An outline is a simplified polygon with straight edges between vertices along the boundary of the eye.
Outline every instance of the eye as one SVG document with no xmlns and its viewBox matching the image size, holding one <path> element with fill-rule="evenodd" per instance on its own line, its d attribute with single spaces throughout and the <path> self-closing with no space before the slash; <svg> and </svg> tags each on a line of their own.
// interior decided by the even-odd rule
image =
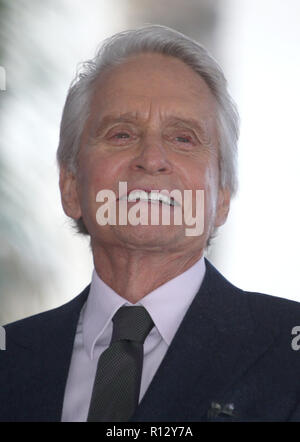
<svg viewBox="0 0 300 442">
<path fill-rule="evenodd" d="M 113 138 L 121 139 L 125 139 L 130 137 L 131 136 L 127 133 L 123 132 L 119 132 L 115 134 L 114 133 Z"/>
<path fill-rule="evenodd" d="M 130 131 L 126 129 L 116 129 L 111 131 L 107 134 L 106 138 L 108 142 L 117 145 L 124 145 L 130 143 L 135 140 L 136 137 L 135 134 Z"/>
<path fill-rule="evenodd" d="M 165 136 L 172 144 L 178 148 L 182 148 L 189 149 L 196 144 L 196 137 L 192 130 L 188 128 L 177 127 L 173 127 L 171 126 L 172 127 L 167 127 L 165 131 Z"/>
<path fill-rule="evenodd" d="M 172 133 L 173 142 L 178 145 L 181 146 L 185 145 L 188 147 L 195 144 L 195 138 L 193 134 L 192 133 L 183 131 L 183 132 L 174 131 L 173 135 Z"/>
<path fill-rule="evenodd" d="M 192 140 L 190 136 L 187 136 L 183 135 L 181 136 L 177 136 L 175 139 L 180 142 L 183 143 L 190 143 Z"/>
</svg>

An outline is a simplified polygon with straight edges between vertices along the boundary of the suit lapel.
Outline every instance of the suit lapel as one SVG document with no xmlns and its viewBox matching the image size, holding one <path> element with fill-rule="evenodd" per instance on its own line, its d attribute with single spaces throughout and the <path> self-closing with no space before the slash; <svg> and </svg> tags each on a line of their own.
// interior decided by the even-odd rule
<svg viewBox="0 0 300 442">
<path fill-rule="evenodd" d="M 47 359 L 43 365 L 45 374 L 48 378 L 50 387 L 56 385 L 52 392 L 45 390 L 45 399 L 48 403 L 47 408 L 47 416 L 53 416 L 53 421 L 61 420 L 61 416 L 65 389 L 73 348 L 74 341 L 80 312 L 89 292 L 89 285 L 79 296 L 69 303 L 68 307 L 60 311 L 60 315 L 55 315 L 56 328 L 51 327 L 51 333 L 55 329 L 53 336 L 45 335 L 46 340 L 49 344 L 49 350 L 46 355 Z"/>
<path fill-rule="evenodd" d="M 273 341 L 272 335 L 259 327 L 252 319 L 248 303 L 247 295 L 227 282 L 207 260 L 206 263 L 206 274 L 201 287 L 185 316 L 159 368 L 132 419 L 134 421 L 187 421 L 206 420 L 211 402 L 221 397 L 257 358 L 270 346 Z"/>
<path fill-rule="evenodd" d="M 56 309 L 46 312 L 45 320 L 42 313 L 31 320 L 31 326 L 24 328 L 20 320 L 21 331 L 9 336 L 8 343 L 13 340 L 18 349 L 13 359 L 10 363 L 10 374 L 15 379 L 15 383 L 7 382 L 13 390 L 7 396 L 20 399 L 10 404 L 10 417 L 19 416 L 19 410 L 22 410 L 22 420 L 39 421 L 60 421 L 65 389 L 79 314 L 89 292 L 89 285 L 82 293 L 70 302 Z M 21 370 L 20 366 L 28 367 L 28 370 Z"/>
</svg>

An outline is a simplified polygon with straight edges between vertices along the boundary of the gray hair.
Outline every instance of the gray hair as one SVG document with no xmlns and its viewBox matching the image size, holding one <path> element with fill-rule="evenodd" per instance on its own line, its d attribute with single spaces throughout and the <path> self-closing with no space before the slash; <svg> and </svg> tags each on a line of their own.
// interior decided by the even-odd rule
<svg viewBox="0 0 300 442">
<path fill-rule="evenodd" d="M 118 33 L 105 40 L 93 59 L 87 61 L 82 64 L 70 86 L 63 111 L 60 129 L 60 138 L 57 153 L 57 160 L 59 165 L 76 174 L 77 168 L 77 157 L 80 147 L 81 138 L 84 127 L 89 115 L 91 99 L 94 91 L 94 83 L 104 71 L 121 64 L 131 56 L 148 52 L 157 53 L 178 58 L 193 69 L 196 73 L 202 77 L 210 89 L 218 104 L 217 123 L 219 147 L 220 188 L 229 188 L 232 196 L 237 192 L 237 144 L 239 133 L 239 118 L 236 106 L 228 92 L 226 79 L 219 65 L 203 46 L 184 35 L 172 29 L 159 25 L 150 25 L 141 28 Z M 79 232 L 86 233 L 82 228 L 82 221 L 78 223 Z"/>
</svg>

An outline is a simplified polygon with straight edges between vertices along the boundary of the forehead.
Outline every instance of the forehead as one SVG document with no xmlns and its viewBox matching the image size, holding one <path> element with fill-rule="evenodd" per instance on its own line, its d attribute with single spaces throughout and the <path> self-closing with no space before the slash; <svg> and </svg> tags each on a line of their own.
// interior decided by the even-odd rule
<svg viewBox="0 0 300 442">
<path fill-rule="evenodd" d="M 135 56 L 128 59 L 123 63 L 102 74 L 96 82 L 91 104 L 91 118 L 99 120 L 110 117 L 128 114 L 134 115 L 136 119 L 147 119 L 151 116 L 161 119 L 166 117 L 210 119 L 215 116 L 217 104 L 215 98 L 204 80 L 188 66 L 177 58 L 156 54 L 149 53 Z"/>
</svg>

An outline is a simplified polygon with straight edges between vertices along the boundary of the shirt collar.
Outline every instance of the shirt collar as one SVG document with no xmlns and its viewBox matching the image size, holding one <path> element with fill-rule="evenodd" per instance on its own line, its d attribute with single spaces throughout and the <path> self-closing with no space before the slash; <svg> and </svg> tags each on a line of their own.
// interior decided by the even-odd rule
<svg viewBox="0 0 300 442">
<path fill-rule="evenodd" d="M 152 319 L 159 333 L 168 346 L 169 346 L 184 316 L 201 285 L 205 274 L 205 262 L 203 257 L 191 267 L 183 273 L 172 279 L 148 294 L 135 304 L 131 303 L 119 295 L 100 278 L 94 269 L 93 271 L 91 285 L 89 294 L 83 315 L 83 342 L 85 348 L 91 359 L 93 356 L 93 352 L 97 340 L 103 338 L 108 327 L 112 327 L 112 319 L 117 310 L 124 305 L 142 305 L 146 308 Z M 110 345 L 108 341 L 102 345 Z"/>
</svg>

